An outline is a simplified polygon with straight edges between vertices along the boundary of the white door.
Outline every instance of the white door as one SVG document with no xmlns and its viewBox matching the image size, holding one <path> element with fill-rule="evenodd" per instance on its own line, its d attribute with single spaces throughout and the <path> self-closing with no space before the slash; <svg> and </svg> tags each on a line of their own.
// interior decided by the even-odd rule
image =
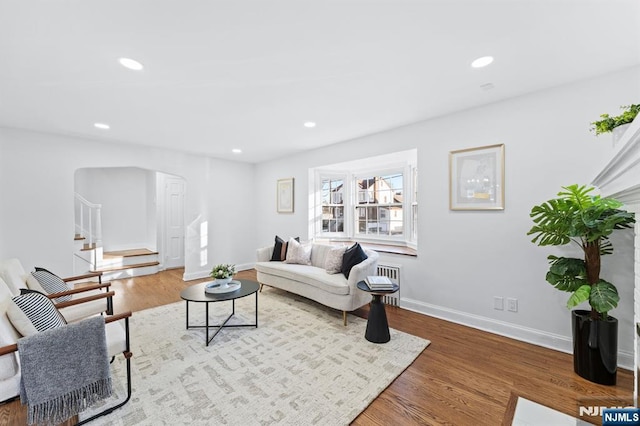
<svg viewBox="0 0 640 426">
<path fill-rule="evenodd" d="M 165 194 L 164 198 L 165 204 L 165 250 L 164 268 L 176 268 L 184 266 L 184 239 L 185 235 L 184 226 L 184 209 L 185 187 L 185 181 L 179 177 L 167 176 L 165 179 Z"/>
</svg>

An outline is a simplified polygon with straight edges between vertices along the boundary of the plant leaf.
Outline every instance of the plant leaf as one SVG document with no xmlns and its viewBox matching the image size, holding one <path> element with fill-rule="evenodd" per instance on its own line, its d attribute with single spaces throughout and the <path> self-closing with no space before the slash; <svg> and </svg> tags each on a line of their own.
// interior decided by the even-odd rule
<svg viewBox="0 0 640 426">
<path fill-rule="evenodd" d="M 616 287 L 612 284 L 602 279 L 592 286 L 589 302 L 593 309 L 602 314 L 606 317 L 607 312 L 616 307 L 619 301 L 619 296 Z"/>
<path fill-rule="evenodd" d="M 535 224 L 526 235 L 534 235 L 532 242 L 541 246 L 552 245 L 563 245 L 569 243 L 574 238 L 578 238 L 583 242 L 592 242 L 609 236 L 614 230 L 628 228 L 635 222 L 634 213 L 620 210 L 622 203 L 614 199 L 602 198 L 598 195 L 590 195 L 594 188 L 583 185 L 579 186 L 575 184 L 561 188 L 564 190 L 558 193 L 558 198 L 550 200 L 532 208 L 530 215 Z M 611 247 L 607 246 L 606 254 L 612 252 Z"/>
<path fill-rule="evenodd" d="M 583 302 L 589 300 L 592 289 L 590 285 L 586 284 L 581 286 L 577 289 L 575 291 L 570 297 L 567 302 L 567 308 L 571 309 Z"/>
<path fill-rule="evenodd" d="M 546 275 L 546 280 L 557 289 L 562 291 L 573 292 L 577 290 L 581 286 L 587 284 L 585 263 L 582 259 L 558 257 L 554 256 L 549 256 L 551 266 Z"/>
</svg>

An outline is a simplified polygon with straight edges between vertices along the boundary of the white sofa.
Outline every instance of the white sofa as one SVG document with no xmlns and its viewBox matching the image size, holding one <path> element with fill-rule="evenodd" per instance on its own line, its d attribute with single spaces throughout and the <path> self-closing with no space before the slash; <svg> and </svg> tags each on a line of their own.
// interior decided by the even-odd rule
<svg viewBox="0 0 640 426">
<path fill-rule="evenodd" d="M 346 313 L 365 305 L 371 301 L 371 295 L 357 288 L 357 283 L 368 276 L 376 275 L 377 263 L 379 256 L 377 252 L 363 248 L 367 259 L 356 265 L 351 269 L 348 280 L 342 273 L 328 274 L 324 268 L 326 255 L 334 247 L 326 244 L 313 243 L 311 251 L 311 265 L 295 264 L 286 263 L 281 261 L 270 261 L 273 251 L 273 246 L 264 247 L 257 250 L 257 261 L 255 267 L 257 274 L 257 279 L 261 286 L 265 285 L 278 288 L 313 300 L 324 305 L 343 312 L 343 324 L 347 325 Z"/>
</svg>

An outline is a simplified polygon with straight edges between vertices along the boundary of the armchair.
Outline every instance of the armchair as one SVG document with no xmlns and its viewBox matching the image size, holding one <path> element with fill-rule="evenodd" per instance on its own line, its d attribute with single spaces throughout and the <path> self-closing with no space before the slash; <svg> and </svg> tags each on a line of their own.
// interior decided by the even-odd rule
<svg viewBox="0 0 640 426">
<path fill-rule="evenodd" d="M 74 322 L 92 315 L 104 313 L 113 314 L 113 293 L 104 299 L 103 295 L 109 293 L 110 283 L 101 283 L 102 272 L 90 272 L 86 274 L 61 279 L 66 283 L 73 283 L 90 279 L 98 278 L 98 284 L 90 285 L 85 285 L 65 291 L 47 294 L 50 299 L 63 298 L 67 300 L 54 303 L 67 322 Z M 0 260 L 0 277 L 4 280 L 12 295 L 18 295 L 22 287 L 47 293 L 39 284 L 37 280 L 32 277 L 27 273 L 18 259 Z"/>
<path fill-rule="evenodd" d="M 0 402 L 20 395 L 21 367 L 18 356 L 18 340 L 21 336 L 9 319 L 6 312 L 8 304 L 13 303 L 11 299 L 12 295 L 6 283 L 0 277 Z M 113 406 L 106 408 L 99 413 L 78 423 L 83 424 L 101 416 L 108 414 L 127 403 L 131 396 L 131 368 L 130 359 L 133 355 L 130 351 L 129 322 L 131 312 L 119 314 L 104 317 L 107 351 L 109 357 L 114 357 L 122 353 L 126 360 L 126 366 L 127 394 L 125 399 Z M 102 298 L 112 297 L 113 292 L 103 293 Z M 41 332 L 46 333 L 51 330 Z"/>
</svg>

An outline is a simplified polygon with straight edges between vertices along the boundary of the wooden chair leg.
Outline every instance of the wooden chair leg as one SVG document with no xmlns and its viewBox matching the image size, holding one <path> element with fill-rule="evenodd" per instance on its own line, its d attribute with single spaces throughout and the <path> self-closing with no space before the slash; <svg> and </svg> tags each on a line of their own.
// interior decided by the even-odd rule
<svg viewBox="0 0 640 426">
<path fill-rule="evenodd" d="M 263 285 L 264 284 L 260 283 L 259 292 L 262 292 Z"/>
<path fill-rule="evenodd" d="M 343 325 L 346 326 L 347 326 L 347 312 L 345 311 L 343 311 Z"/>
</svg>

